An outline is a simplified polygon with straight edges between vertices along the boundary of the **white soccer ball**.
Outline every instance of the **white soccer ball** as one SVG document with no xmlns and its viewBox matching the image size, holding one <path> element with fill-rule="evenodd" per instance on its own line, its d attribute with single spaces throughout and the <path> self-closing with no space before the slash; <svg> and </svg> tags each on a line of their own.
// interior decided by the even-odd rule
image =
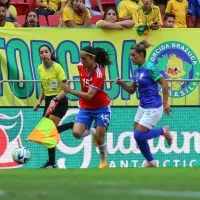
<svg viewBox="0 0 200 200">
<path fill-rule="evenodd" d="M 12 156 L 13 160 L 17 163 L 19 164 L 23 164 L 27 163 L 30 159 L 30 151 L 25 147 L 21 147 L 17 148 L 13 151 Z"/>
</svg>

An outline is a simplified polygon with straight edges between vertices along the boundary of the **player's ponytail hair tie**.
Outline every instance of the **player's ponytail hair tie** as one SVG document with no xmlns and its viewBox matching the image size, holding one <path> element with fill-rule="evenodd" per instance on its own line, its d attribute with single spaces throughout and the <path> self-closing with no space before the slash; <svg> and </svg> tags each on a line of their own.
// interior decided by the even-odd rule
<svg viewBox="0 0 200 200">
<path fill-rule="evenodd" d="M 99 48 L 99 47 L 94 48 L 90 46 L 87 46 L 85 47 L 80 51 L 85 53 L 89 56 L 91 56 L 95 57 L 95 62 L 101 66 L 101 67 L 105 68 L 106 66 L 110 66 L 111 64 L 110 58 L 109 57 L 109 53 L 104 50 L 103 48 Z"/>
<path fill-rule="evenodd" d="M 134 44 L 131 48 L 131 49 L 135 49 L 137 53 L 143 53 L 145 58 L 146 58 L 146 49 L 150 47 L 150 46 L 154 46 L 151 44 L 150 44 L 146 38 L 142 39 L 138 44 Z"/>
<path fill-rule="evenodd" d="M 143 39 L 139 42 L 139 45 L 141 45 L 146 49 L 154 45 L 150 44 L 146 38 L 145 38 Z"/>
</svg>

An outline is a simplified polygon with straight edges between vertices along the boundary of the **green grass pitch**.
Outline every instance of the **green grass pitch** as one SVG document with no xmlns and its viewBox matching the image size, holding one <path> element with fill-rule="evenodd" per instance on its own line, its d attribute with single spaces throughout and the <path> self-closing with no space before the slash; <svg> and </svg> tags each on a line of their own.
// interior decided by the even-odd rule
<svg viewBox="0 0 200 200">
<path fill-rule="evenodd" d="M 0 199 L 3 200 L 50 200 L 185 200 L 200 199 L 200 168 L 117 168 L 110 168 L 108 169 L 29 169 L 18 169 L 0 170 Z"/>
</svg>

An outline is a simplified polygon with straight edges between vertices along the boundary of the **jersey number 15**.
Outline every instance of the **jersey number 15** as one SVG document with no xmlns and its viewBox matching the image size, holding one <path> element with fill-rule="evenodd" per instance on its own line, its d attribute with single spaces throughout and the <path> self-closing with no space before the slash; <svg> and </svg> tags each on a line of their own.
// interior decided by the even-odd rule
<svg viewBox="0 0 200 200">
<path fill-rule="evenodd" d="M 90 84 L 89 83 L 89 79 L 83 78 L 83 86 L 89 88 Z"/>
</svg>

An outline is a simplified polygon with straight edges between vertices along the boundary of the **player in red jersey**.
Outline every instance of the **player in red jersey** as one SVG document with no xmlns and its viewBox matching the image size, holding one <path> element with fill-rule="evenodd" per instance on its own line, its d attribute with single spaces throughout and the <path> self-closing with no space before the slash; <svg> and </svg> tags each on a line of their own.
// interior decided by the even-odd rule
<svg viewBox="0 0 200 200">
<path fill-rule="evenodd" d="M 92 133 L 94 137 L 95 142 L 95 146 L 98 146 L 101 158 L 99 168 L 107 168 L 108 166 L 106 161 L 107 151 L 107 145 L 104 139 L 105 134 L 109 124 L 111 116 L 110 100 L 108 96 L 104 91 L 105 75 L 105 67 L 111 64 L 108 53 L 104 49 L 100 48 L 94 48 L 90 46 L 82 48 L 80 55 L 81 63 L 78 64 L 78 68 L 80 77 L 81 88 L 81 92 L 71 89 L 67 83 L 62 83 L 63 90 L 76 96 L 80 97 L 79 103 L 80 107 L 80 111 L 74 123 L 73 129 L 73 133 L 76 138 L 82 138 Z M 91 128 L 90 128 L 93 120 L 95 120 L 95 124 L 96 130 Z"/>
</svg>

